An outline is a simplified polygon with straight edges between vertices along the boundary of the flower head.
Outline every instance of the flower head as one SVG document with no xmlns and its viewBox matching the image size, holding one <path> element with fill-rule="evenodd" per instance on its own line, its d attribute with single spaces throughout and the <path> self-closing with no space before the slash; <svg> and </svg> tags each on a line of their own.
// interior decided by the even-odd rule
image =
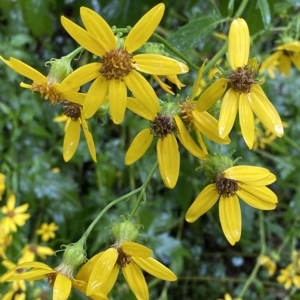
<svg viewBox="0 0 300 300">
<path fill-rule="evenodd" d="M 276 264 L 269 256 L 263 255 L 258 258 L 260 265 L 267 269 L 269 276 L 273 276 L 275 272 L 277 267 Z"/>
<path fill-rule="evenodd" d="M 5 191 L 5 175 L 1 173 L 0 174 L 0 202 L 2 199 L 2 197 Z"/>
<path fill-rule="evenodd" d="M 154 91 L 148 82 L 139 72 L 142 72 L 153 75 L 172 75 L 185 73 L 189 70 L 184 64 L 168 57 L 156 54 L 142 54 L 134 55 L 133 52 L 143 45 L 150 37 L 158 25 L 164 13 L 164 4 L 157 5 L 144 15 L 130 31 L 124 41 L 118 43 L 113 31 L 102 17 L 93 11 L 85 7 L 81 7 L 80 14 L 84 25 L 86 29 L 80 27 L 71 21 L 64 17 L 61 18 L 62 24 L 66 30 L 79 44 L 92 53 L 100 58 L 99 62 L 89 64 L 78 69 L 75 71 L 83 74 L 82 84 L 95 79 L 88 91 L 86 100 L 83 107 L 84 118 L 87 119 L 93 116 L 101 105 L 105 101 L 107 93 L 109 102 L 111 116 L 114 123 L 118 124 L 122 122 L 127 104 L 127 87 L 137 99 L 154 112 L 158 110 L 159 104 Z"/>
<path fill-rule="evenodd" d="M 31 262 L 35 260 L 36 255 L 40 257 L 44 260 L 46 259 L 47 255 L 49 256 L 54 255 L 54 251 L 50 248 L 45 246 L 41 246 L 36 244 L 30 243 L 32 244 L 29 244 L 24 247 L 21 252 L 22 256 L 19 261 L 19 263 Z"/>
<path fill-rule="evenodd" d="M 59 230 L 58 229 L 58 226 L 53 222 L 49 223 L 51 224 L 43 223 L 41 226 L 36 232 L 39 235 L 41 235 L 42 241 L 46 242 L 50 239 L 56 238 L 55 237 L 55 231 Z"/>
<path fill-rule="evenodd" d="M 265 186 L 274 182 L 276 178 L 270 171 L 262 167 L 246 166 L 234 166 L 234 162 L 226 156 L 215 155 L 204 162 L 204 169 L 207 177 L 212 183 L 205 187 L 203 191 L 198 196 L 188 210 L 185 217 L 188 222 L 193 222 L 206 212 L 220 199 L 219 204 L 219 215 L 222 229 L 227 240 L 233 245 L 240 240 L 242 225 L 240 205 L 238 197 L 252 207 L 263 210 L 270 210 L 276 208 L 277 196 L 269 189 Z"/>
<path fill-rule="evenodd" d="M 284 284 L 284 288 L 287 290 L 291 288 L 293 284 L 296 288 L 300 288 L 300 276 L 297 272 L 294 265 L 293 264 L 289 264 L 285 269 L 281 269 L 280 271 L 280 275 L 277 277 L 277 281 L 280 283 Z"/>
</svg>

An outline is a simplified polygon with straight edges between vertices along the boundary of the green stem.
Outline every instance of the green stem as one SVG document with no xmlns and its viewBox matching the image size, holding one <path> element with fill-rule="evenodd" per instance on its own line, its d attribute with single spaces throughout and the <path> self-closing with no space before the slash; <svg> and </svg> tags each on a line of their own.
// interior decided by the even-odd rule
<svg viewBox="0 0 300 300">
<path fill-rule="evenodd" d="M 250 275 L 244 285 L 239 295 L 240 298 L 243 298 L 245 293 L 249 287 L 255 279 L 260 266 L 259 260 L 257 259 L 256 263 Z M 260 231 L 259 229 L 260 234 L 261 250 L 259 256 L 261 256 L 265 254 L 266 248 L 265 236 L 264 225 L 264 221 L 263 212 L 261 211 L 259 211 L 259 221 Z"/>
<path fill-rule="evenodd" d="M 71 59 L 72 59 L 77 56 L 77 55 L 85 50 L 82 46 L 81 46 L 77 48 L 73 51 L 67 55 L 65 56 L 67 57 Z"/>
<path fill-rule="evenodd" d="M 140 193 L 132 210 L 128 218 L 128 220 L 131 220 L 134 216 L 142 200 L 144 195 L 145 195 L 145 190 L 151 179 L 153 175 L 157 169 L 158 165 L 158 164 L 157 160 L 155 164 L 149 173 L 145 181 L 140 188 Z"/>
<path fill-rule="evenodd" d="M 282 138 L 286 140 L 284 141 L 286 141 L 292 146 L 299 152 L 300 152 L 300 146 L 292 139 L 286 135 L 282 135 L 284 136 Z"/>
<path fill-rule="evenodd" d="M 243 0 L 241 4 L 240 4 L 238 9 L 234 15 L 234 18 L 237 18 L 241 16 L 247 5 L 249 0 Z"/>
</svg>

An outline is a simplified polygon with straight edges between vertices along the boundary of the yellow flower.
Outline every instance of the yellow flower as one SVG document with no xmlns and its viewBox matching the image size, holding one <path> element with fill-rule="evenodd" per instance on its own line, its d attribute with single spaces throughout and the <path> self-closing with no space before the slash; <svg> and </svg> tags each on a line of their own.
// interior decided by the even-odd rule
<svg viewBox="0 0 300 300">
<path fill-rule="evenodd" d="M 100 57 L 100 62 L 89 64 L 78 69 L 75 71 L 82 74 L 82 84 L 96 78 L 89 89 L 86 100 L 83 107 L 84 118 L 87 119 L 93 116 L 97 110 L 104 103 L 107 93 L 108 95 L 111 116 L 114 123 L 118 124 L 122 122 L 126 108 L 127 93 L 126 86 L 137 99 L 154 112 L 158 110 L 159 104 L 154 91 L 151 86 L 147 81 L 138 71 L 153 75 L 172 75 L 185 73 L 189 70 L 186 65 L 171 58 L 156 54 L 143 54 L 133 55 L 132 53 L 144 44 L 150 37 L 158 25 L 164 13 L 164 4 L 162 3 L 157 5 L 144 15 L 130 31 L 121 47 L 118 43 L 113 31 L 102 17 L 93 11 L 85 7 L 81 7 L 80 14 L 86 30 L 80 27 L 63 16 L 61 20 L 63 26 L 70 35 L 83 47 L 95 55 Z"/>
<path fill-rule="evenodd" d="M 174 132 L 177 132 L 177 137 L 187 150 L 200 159 L 205 157 L 204 152 L 200 149 L 191 137 L 188 132 L 179 116 L 177 115 L 172 116 L 167 114 L 157 114 L 142 105 L 134 98 L 128 97 L 127 102 L 127 107 L 137 114 L 152 122 L 151 123 L 150 127 L 139 132 L 132 142 L 125 156 L 125 164 L 129 165 L 133 163 L 143 156 L 152 143 L 154 137 L 158 137 L 157 146 L 157 155 L 160 173 L 166 187 L 172 188 L 176 185 L 179 174 L 180 162 L 180 157 L 178 149 L 178 144 Z"/>
<path fill-rule="evenodd" d="M 273 66 L 278 66 L 279 70 L 279 72 L 284 74 L 287 78 L 288 76 L 289 78 L 292 62 L 299 71 L 300 69 L 300 42 L 298 41 L 291 41 L 293 42 L 286 43 L 277 47 L 276 46 L 276 51 L 271 55 L 263 62 L 261 66 L 261 70 L 262 72 L 267 69 L 268 69 Z"/>
<path fill-rule="evenodd" d="M 41 226 L 36 232 L 37 234 L 42 236 L 42 241 L 46 242 L 50 239 L 56 238 L 55 237 L 55 231 L 59 230 L 58 229 L 58 226 L 53 222 L 49 223 L 51 224 L 43 223 Z"/>
<path fill-rule="evenodd" d="M 219 123 L 219 133 L 220 137 L 224 137 L 228 135 L 232 129 L 238 110 L 242 135 L 249 149 L 252 149 L 254 141 L 254 113 L 266 127 L 274 134 L 280 138 L 283 134 L 283 126 L 279 115 L 271 102 L 270 102 L 262 89 L 255 80 L 258 72 L 258 64 L 256 59 L 251 59 L 248 64 L 250 45 L 250 41 L 249 32 L 247 24 L 243 19 L 239 18 L 234 20 L 230 27 L 228 49 L 229 61 L 233 71 L 229 74 L 228 78 L 220 78 L 204 91 L 198 100 L 197 107 L 198 111 L 206 111 L 226 92 L 223 98 L 220 114 Z M 226 91 L 228 83 L 231 87 Z"/>
<path fill-rule="evenodd" d="M 192 204 L 188 210 L 185 217 L 187 221 L 191 223 L 197 220 L 200 216 L 204 214 L 220 199 L 219 204 L 219 216 L 222 229 L 227 240 L 233 245 L 240 240 L 242 225 L 240 206 L 238 196 L 249 205 L 255 208 L 263 210 L 273 210 L 276 206 L 277 200 L 277 196 L 269 189 L 265 186 L 274 182 L 277 178 L 270 171 L 264 168 L 251 166 L 242 166 L 233 166 L 226 169 L 221 173 L 216 175 L 214 182 L 205 187 Z"/>
<path fill-rule="evenodd" d="M 31 243 L 33 244 L 29 244 L 24 247 L 21 252 L 22 256 L 19 260 L 19 263 L 25 263 L 34 261 L 36 254 L 44 260 L 47 258 L 47 254 L 49 256 L 54 255 L 54 251 L 50 248 L 45 246 L 41 246 Z"/>
<path fill-rule="evenodd" d="M 12 236 L 8 233 L 10 233 L 10 228 L 3 224 L 3 219 L 0 223 L 0 255 L 3 259 L 7 259 L 6 252 L 6 250 L 11 243 L 12 241 Z"/>
<path fill-rule="evenodd" d="M 170 86 L 165 83 L 161 80 L 161 77 L 165 77 L 171 82 L 176 85 L 179 90 L 186 85 L 182 84 L 176 75 L 168 75 L 164 76 L 160 75 L 153 75 L 153 77 L 155 80 L 160 86 L 163 90 L 170 94 L 175 95 L 173 91 L 172 91 Z"/>
<path fill-rule="evenodd" d="M 290 289 L 292 285 L 293 285 L 298 288 L 300 288 L 300 276 L 298 275 L 297 274 L 295 269 L 294 268 L 293 264 L 289 264 L 285 269 L 280 270 L 280 274 L 281 273 L 277 278 L 277 281 L 280 283 L 284 284 L 284 288 L 286 289 Z"/>
<path fill-rule="evenodd" d="M 230 294 L 227 293 L 224 295 L 224 300 L 231 300 L 232 300 L 232 296 L 231 298 Z M 242 300 L 242 298 L 236 298 L 233 300 Z M 223 299 L 217 299 L 219 300 L 223 300 Z"/>
<path fill-rule="evenodd" d="M 88 280 L 87 292 L 86 293 L 88 296 L 96 291 L 100 290 L 107 294 L 109 293 L 116 281 L 120 267 L 130 288 L 138 299 L 145 300 L 149 299 L 149 294 L 147 285 L 143 274 L 140 268 L 152 275 L 163 280 L 173 281 L 177 280 L 176 275 L 171 271 L 156 260 L 151 257 L 152 251 L 146 247 L 134 242 L 123 242 L 121 243 L 115 244 L 107 250 L 96 255 L 80 269 L 76 276 L 77 279 L 82 280 Z"/>
<path fill-rule="evenodd" d="M 276 264 L 269 256 L 263 255 L 258 258 L 260 265 L 266 268 L 268 272 L 269 276 L 273 276 L 275 272 L 277 267 Z"/>
<path fill-rule="evenodd" d="M 0 174 L 0 202 L 2 199 L 2 197 L 5 191 L 5 175 L 1 173 Z"/>
<path fill-rule="evenodd" d="M 56 104 L 66 100 L 81 104 L 82 96 L 76 91 L 80 88 L 76 81 L 79 77 L 76 75 L 82 76 L 79 74 L 74 72 L 67 76 L 60 82 L 61 78 L 57 78 L 49 74 L 47 77 L 42 74 L 30 66 L 19 60 L 15 58 L 11 57 L 9 61 L 0 56 L 0 60 L 1 60 L 8 66 L 16 72 L 32 80 L 34 82 L 31 84 L 26 84 L 22 82 L 21 87 L 30 89 L 34 92 L 39 92 L 44 100 L 49 100 L 50 104 Z M 72 78 L 72 83 L 71 85 L 70 78 Z"/>
<path fill-rule="evenodd" d="M 21 227 L 25 225 L 26 220 L 30 217 L 30 214 L 26 214 L 24 213 L 28 208 L 29 204 L 24 204 L 18 207 L 15 207 L 15 201 L 16 203 L 15 195 L 13 194 L 8 198 L 7 205 L 2 207 L 2 212 L 4 215 L 4 217 L 1 223 L 11 231 L 16 232 L 17 230 L 17 226 Z"/>
</svg>

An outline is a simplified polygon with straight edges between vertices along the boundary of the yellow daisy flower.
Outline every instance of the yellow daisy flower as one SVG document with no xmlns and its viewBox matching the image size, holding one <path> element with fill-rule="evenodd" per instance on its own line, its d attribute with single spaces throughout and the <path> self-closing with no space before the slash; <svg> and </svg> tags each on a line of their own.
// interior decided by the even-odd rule
<svg viewBox="0 0 300 300">
<path fill-rule="evenodd" d="M 130 288 L 135 295 L 137 299 L 141 299 L 145 300 L 149 299 L 149 294 L 147 285 L 143 274 L 140 268 L 152 275 L 163 280 L 173 281 L 177 280 L 176 275 L 152 257 L 151 258 L 152 250 L 135 242 L 124 242 L 115 244 L 107 250 L 96 255 L 87 262 L 77 273 L 76 278 L 80 280 L 88 280 L 87 292 L 86 293 L 88 296 L 96 291 L 100 290 L 105 294 L 109 293 L 116 281 L 120 267 Z"/>
<path fill-rule="evenodd" d="M 271 55 L 262 63 L 261 68 L 260 68 L 262 72 L 265 70 L 270 68 L 270 66 L 274 66 L 278 67 L 280 73 L 282 73 L 287 77 L 289 77 L 292 64 L 292 62 L 299 71 L 300 69 L 300 42 L 298 41 L 291 41 L 293 42 L 286 43 L 277 47 L 276 46 L 276 51 Z"/>
<path fill-rule="evenodd" d="M 51 224 L 43 223 L 41 226 L 36 232 L 39 235 L 41 235 L 42 241 L 46 242 L 50 239 L 56 238 L 55 237 L 55 231 L 59 230 L 58 229 L 58 226 L 53 222 L 49 223 Z"/>
<path fill-rule="evenodd" d="M 260 265 L 267 269 L 269 276 L 273 276 L 275 272 L 277 267 L 276 264 L 269 256 L 263 255 L 264 256 L 260 256 L 258 259 Z"/>
<path fill-rule="evenodd" d="M 17 226 L 21 227 L 25 225 L 26 220 L 30 218 L 30 214 L 26 214 L 24 213 L 28 208 L 29 204 L 27 203 L 22 205 L 18 207 L 15 207 L 15 205 L 16 199 L 14 194 L 13 194 L 8 198 L 7 205 L 2 207 L 1 209 L 3 214 L 4 214 L 4 218 L 2 220 L 2 224 L 6 227 L 11 231 L 16 232 L 17 230 Z"/>
<path fill-rule="evenodd" d="M 192 204 L 186 213 L 185 219 L 191 223 L 195 221 L 204 214 L 220 199 L 219 204 L 219 216 L 222 229 L 227 240 L 233 245 L 240 240 L 242 225 L 240 205 L 238 197 L 249 205 L 255 208 L 263 210 L 273 210 L 276 206 L 277 200 L 277 196 L 269 189 L 265 186 L 274 182 L 277 178 L 270 171 L 262 167 L 246 166 L 240 166 L 232 166 L 222 171 L 218 171 L 212 183 L 205 187 Z M 222 161 L 225 166 L 227 162 Z"/>
<path fill-rule="evenodd" d="M 191 137 L 182 121 L 178 115 L 174 115 L 174 116 L 162 113 L 160 114 L 155 113 L 139 103 L 135 98 L 127 97 L 127 107 L 135 113 L 147 119 L 151 122 L 150 128 L 145 129 L 138 133 L 132 142 L 125 156 L 125 164 L 129 165 L 135 162 L 143 156 L 152 143 L 154 137 L 158 137 L 157 146 L 157 157 L 161 176 L 166 187 L 170 188 L 174 188 L 178 180 L 180 164 L 180 157 L 178 149 L 178 144 L 174 132 L 177 132 L 177 136 L 180 141 L 188 151 L 197 157 L 204 159 L 205 155 L 203 151 L 198 146 Z"/>
<path fill-rule="evenodd" d="M 43 259 L 44 260 L 48 257 L 46 256 L 50 256 L 54 255 L 55 252 L 50 248 L 45 246 L 41 246 L 36 244 L 31 243 L 31 244 L 26 245 L 21 251 L 22 256 L 19 260 L 20 265 L 22 263 L 24 263 L 31 262 L 35 260 L 35 256 L 37 255 Z"/>
<path fill-rule="evenodd" d="M 1 173 L 0 174 L 0 202 L 2 199 L 2 197 L 5 191 L 5 175 Z"/>
<path fill-rule="evenodd" d="M 283 134 L 283 126 L 279 115 L 273 105 L 268 99 L 261 87 L 255 81 L 258 71 L 258 62 L 253 58 L 248 64 L 250 45 L 250 41 L 249 32 L 247 24 L 243 19 L 239 18 L 234 20 L 230 27 L 229 35 L 228 52 L 230 65 L 233 70 L 227 78 L 220 78 L 204 91 L 198 100 L 197 107 L 198 111 L 206 111 L 226 92 L 223 98 L 220 114 L 219 123 L 219 135 L 223 138 L 229 134 L 232 128 L 238 111 L 240 124 L 243 137 L 249 149 L 252 149 L 254 141 L 254 118 L 253 113 L 257 116 L 264 125 L 274 134 L 280 138 Z M 231 87 L 226 91 L 228 83 Z"/>
<path fill-rule="evenodd" d="M 5 261 L 7 258 L 6 251 L 8 247 L 11 243 L 12 241 L 12 237 L 10 234 L 10 228 L 4 224 L 3 223 L 3 218 L 0 223 L 0 255 Z"/>
<path fill-rule="evenodd" d="M 280 283 L 284 284 L 284 288 L 287 290 L 291 288 L 292 284 L 293 285 L 299 289 L 300 287 L 300 277 L 297 273 L 293 265 L 294 264 L 290 264 L 284 269 L 280 270 L 280 274 L 281 273 L 277 278 L 277 281 Z"/>
<path fill-rule="evenodd" d="M 83 47 L 100 58 L 100 62 L 88 64 L 76 70 L 82 74 L 82 85 L 92 79 L 96 79 L 92 84 L 88 91 L 86 100 L 83 107 L 83 112 L 85 120 L 92 117 L 104 102 L 107 94 L 108 94 L 111 116 L 114 123 L 118 124 L 122 122 L 126 108 L 127 93 L 126 86 L 138 100 L 154 112 L 158 110 L 159 104 L 154 91 L 149 83 L 139 72 L 155 75 L 165 74 L 166 75 L 172 75 L 184 73 L 188 72 L 188 67 L 182 63 L 168 57 L 156 54 L 143 54 L 133 55 L 132 53 L 144 44 L 150 37 L 158 25 L 164 13 L 164 4 L 162 3 L 157 5 L 144 15 L 130 31 L 124 41 L 123 45 L 119 46 L 113 31 L 102 17 L 92 10 L 85 7 L 81 7 L 80 12 L 81 17 L 86 30 L 77 25 L 63 16 L 61 20 L 63 26 L 70 35 Z"/>
</svg>

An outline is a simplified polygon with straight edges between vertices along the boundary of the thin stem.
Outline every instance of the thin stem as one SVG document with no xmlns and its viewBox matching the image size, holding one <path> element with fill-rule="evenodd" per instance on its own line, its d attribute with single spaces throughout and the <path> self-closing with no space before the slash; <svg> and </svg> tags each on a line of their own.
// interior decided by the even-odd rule
<svg viewBox="0 0 300 300">
<path fill-rule="evenodd" d="M 286 140 L 284 141 L 286 141 L 298 151 L 300 152 L 300 147 L 297 142 L 296 142 L 292 139 L 286 135 L 282 135 L 284 136 L 282 138 Z"/>
<path fill-rule="evenodd" d="M 84 51 L 84 48 L 81 46 L 77 48 L 73 51 L 67 55 L 65 56 L 72 59 L 78 54 Z"/>
<path fill-rule="evenodd" d="M 234 15 L 234 18 L 237 18 L 241 16 L 247 5 L 249 0 L 243 0 L 238 9 Z"/>
</svg>

